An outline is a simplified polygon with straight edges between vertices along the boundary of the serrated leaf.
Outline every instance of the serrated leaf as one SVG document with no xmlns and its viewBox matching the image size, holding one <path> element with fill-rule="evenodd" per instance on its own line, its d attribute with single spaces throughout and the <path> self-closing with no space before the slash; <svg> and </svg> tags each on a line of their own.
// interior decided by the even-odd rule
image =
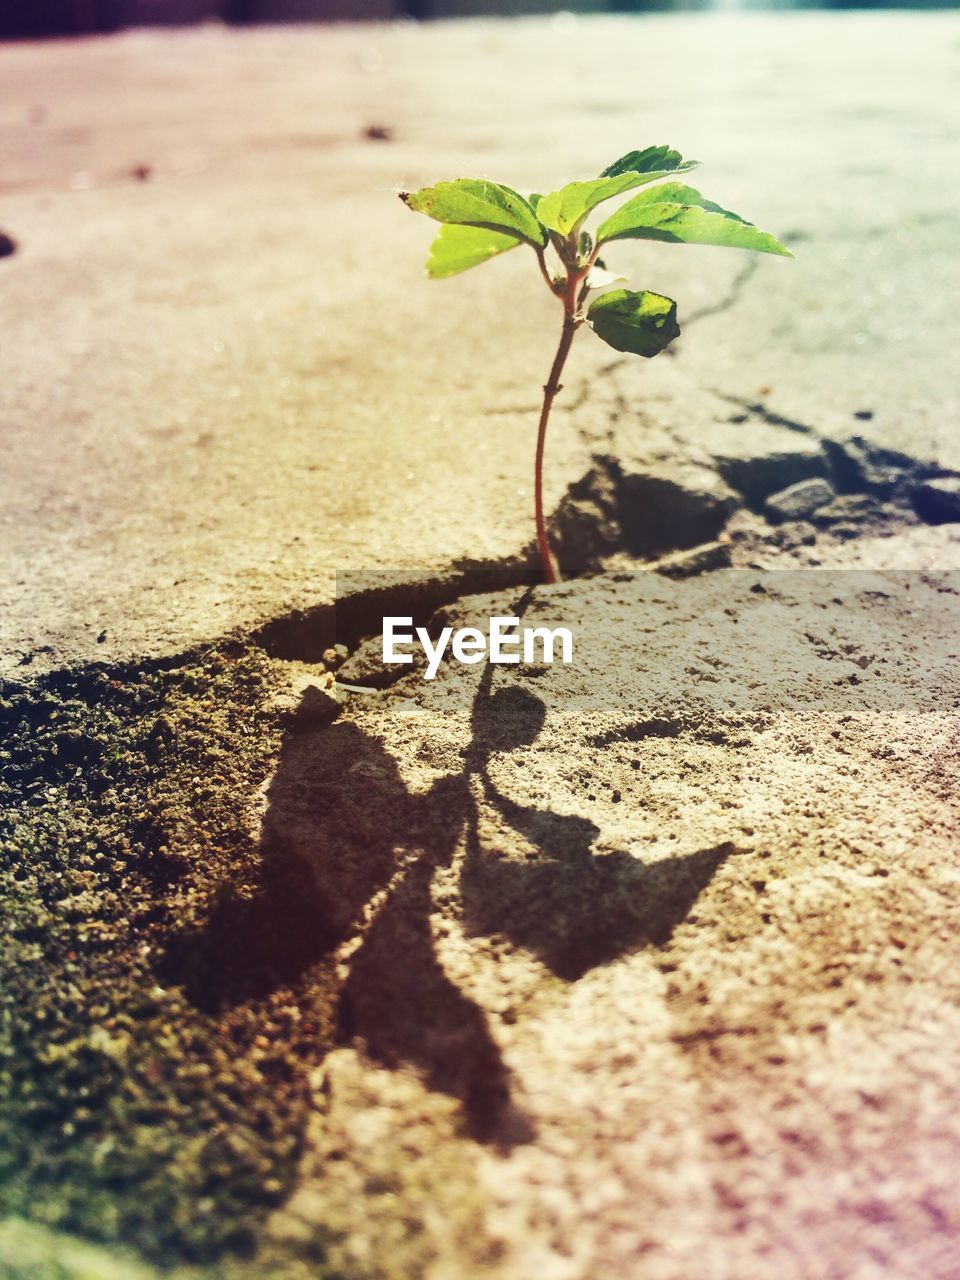
<svg viewBox="0 0 960 1280">
<path fill-rule="evenodd" d="M 661 351 L 681 333 L 676 321 L 676 303 L 667 297 L 647 291 L 635 292 L 620 288 L 600 296 L 590 305 L 587 317 L 588 322 L 598 336 L 614 349 L 651 358 Z"/>
<path fill-rule="evenodd" d="M 601 224 L 597 231 L 597 243 L 626 238 L 648 239 L 670 242 L 705 244 L 734 247 L 792 257 L 791 252 L 770 234 L 761 230 L 738 215 L 710 201 L 694 189 L 679 183 L 666 183 L 661 186 L 641 193 L 630 200 Z"/>
<path fill-rule="evenodd" d="M 639 186 L 655 182 L 682 172 L 686 172 L 698 166 L 699 161 L 684 161 L 679 153 L 666 146 L 658 146 L 628 153 L 606 169 L 597 179 L 572 182 L 555 192 L 541 198 L 537 210 L 537 216 L 544 225 L 564 235 L 575 229 L 591 210 L 604 201 Z"/>
<path fill-rule="evenodd" d="M 545 245 L 545 235 L 530 204 L 518 193 L 507 187 L 481 179 L 458 179 L 421 189 L 413 193 L 401 193 L 401 199 L 414 211 L 423 213 L 442 223 L 470 225 L 514 234 L 539 247 Z"/>
<path fill-rule="evenodd" d="M 537 216 L 544 225 L 562 235 L 567 235 L 578 227 L 580 223 L 596 206 L 605 201 L 642 185 L 653 183 L 674 175 L 678 170 L 671 169 L 644 173 L 627 173 L 613 177 L 573 182 L 541 199 L 538 207 Z M 695 167 L 698 162 L 686 162 L 680 171 L 686 171 Z"/>
<path fill-rule="evenodd" d="M 466 225 L 447 224 L 442 226 L 431 246 L 427 266 L 427 274 L 434 279 L 447 278 L 476 266 L 523 243 L 517 236 L 485 228 Z"/>
<path fill-rule="evenodd" d="M 698 165 L 699 161 L 684 161 L 680 153 L 665 145 L 659 145 L 629 152 L 602 171 L 600 178 L 615 177 L 627 172 L 650 173 L 662 171 L 669 172 L 681 172 Z"/>
</svg>

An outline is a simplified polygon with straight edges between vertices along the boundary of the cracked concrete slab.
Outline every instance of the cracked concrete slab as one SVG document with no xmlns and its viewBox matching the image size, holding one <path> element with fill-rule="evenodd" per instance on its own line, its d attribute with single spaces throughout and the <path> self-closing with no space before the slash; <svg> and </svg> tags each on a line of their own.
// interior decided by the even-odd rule
<svg viewBox="0 0 960 1280">
<path fill-rule="evenodd" d="M 520 253 L 444 286 L 421 278 L 431 224 L 403 213 L 392 192 L 456 174 L 488 174 L 523 189 L 546 189 L 636 146 L 664 140 L 703 160 L 702 189 L 789 240 L 797 261 L 750 261 L 722 249 L 623 246 L 615 258 L 639 283 L 677 296 L 687 331 L 670 358 L 616 365 L 588 333 L 578 343 L 549 443 L 547 481 L 551 505 L 589 468 L 589 456 L 616 426 L 645 450 L 661 432 L 673 451 L 690 456 L 727 450 L 731 425 L 760 437 L 778 416 L 827 435 L 858 434 L 910 454 L 960 465 L 953 358 L 958 267 L 950 215 L 957 179 L 943 161 L 954 89 L 950 15 L 757 14 L 541 20 L 230 32 L 216 28 L 2 48 L 0 226 L 17 248 L 0 262 L 2 350 L 3 663 L 6 669 L 161 654 L 331 598 L 335 568 L 429 567 L 515 555 L 530 539 L 530 458 L 538 391 L 551 355 L 554 307 Z M 369 125 L 389 125 L 392 142 L 369 139 Z"/>
<path fill-rule="evenodd" d="M 72 672 L 4 688 L 0 766 L 2 952 L 0 1075 L 0 1274 L 19 1280 L 45 1275 L 226 1280 L 412 1280 L 416 1277 L 583 1280 L 598 1275 L 885 1280 L 913 1274 L 953 1280 L 958 1259 L 953 1171 L 960 1143 L 953 1098 L 960 1043 L 955 1007 L 957 572 L 916 572 L 917 560 L 960 568 L 960 527 L 899 522 L 874 496 L 844 495 L 863 515 L 853 544 L 798 522 L 775 530 L 744 508 L 717 544 L 734 568 L 685 579 L 675 558 L 639 570 L 627 556 L 603 576 L 450 601 L 436 623 L 483 626 L 490 614 L 519 614 L 527 625 L 574 627 L 574 663 L 475 668 L 445 661 L 431 683 L 420 666 L 399 668 L 390 689 L 331 699 L 331 672 L 233 639 L 197 656 Z"/>
<path fill-rule="evenodd" d="M 956 908 L 951 851 L 958 821 L 950 787 L 957 596 L 953 576 L 849 570 L 715 574 L 677 585 L 648 574 L 592 579 L 518 596 L 465 599 L 443 620 L 480 625 L 490 613 L 519 611 L 529 625 L 574 624 L 580 649 L 573 666 L 471 671 L 448 662 L 432 685 L 413 670 L 382 699 L 353 701 L 333 728 L 289 740 L 266 818 L 268 857 L 307 865 L 323 900 L 357 904 L 357 877 L 367 875 L 369 904 L 339 952 L 341 1045 L 314 1074 L 312 1110 L 294 1192 L 268 1223 L 268 1246 L 306 1251 L 319 1238 L 330 1261 L 366 1276 L 584 1277 L 615 1274 L 662 1280 L 694 1275 L 882 1280 L 917 1272 L 949 1280 L 959 1259 L 949 1171 L 960 1145 L 951 1086 L 960 1044 L 947 963 Z M 385 866 L 359 862 L 336 813 L 355 813 L 359 788 L 368 831 L 388 813 L 393 854 Z"/>
<path fill-rule="evenodd" d="M 950 18 L 847 14 L 534 21 L 292 31 L 156 33 L 2 50 L 0 226 L 15 248 L 0 261 L 4 556 L 0 773 L 2 953 L 0 1087 L 0 1274 L 284 1280 L 639 1277 L 956 1278 L 954 989 L 956 596 L 960 522 L 936 523 L 957 497 L 951 296 L 957 282 L 941 153 L 954 74 Z M 705 158 L 702 189 L 790 240 L 794 263 L 661 245 L 617 251 L 638 282 L 678 296 L 686 335 L 656 362 L 618 359 L 584 333 L 551 431 L 547 475 L 554 534 L 563 563 L 601 575 L 552 589 L 460 600 L 478 563 L 514 575 L 530 540 L 529 453 L 556 316 L 520 254 L 444 286 L 420 276 L 431 224 L 403 213 L 392 190 L 463 172 L 541 189 L 654 140 Z M 321 659 L 336 569 L 405 569 L 413 611 L 444 602 L 445 623 L 522 603 L 540 620 L 579 618 L 582 662 L 497 674 L 447 666 L 429 688 L 404 667 L 387 691 L 343 696 Z M 355 594 L 342 681 L 377 676 L 370 600 Z M 792 484 L 828 477 L 838 495 L 771 526 L 763 503 Z M 658 523 L 636 509 L 668 494 Z"/>
</svg>

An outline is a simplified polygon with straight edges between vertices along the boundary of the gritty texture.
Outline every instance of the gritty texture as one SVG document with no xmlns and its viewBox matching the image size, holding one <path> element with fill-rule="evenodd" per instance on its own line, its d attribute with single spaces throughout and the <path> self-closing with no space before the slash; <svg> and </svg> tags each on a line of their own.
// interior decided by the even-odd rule
<svg viewBox="0 0 960 1280">
<path fill-rule="evenodd" d="M 764 1276 L 866 1278 L 924 1274 L 949 1280 L 960 1266 L 952 1172 L 960 1153 L 954 1087 L 960 1048 L 950 956 L 957 926 L 955 773 L 958 599 L 955 576 L 822 571 L 725 572 L 682 583 L 632 574 L 536 591 L 525 600 L 525 623 L 580 623 L 575 666 L 470 671 L 451 663 L 431 685 L 413 674 L 371 705 L 355 702 L 329 731 L 342 769 L 334 785 L 315 740 L 271 791 L 292 841 L 288 852 L 312 865 L 324 897 L 349 902 L 361 925 L 343 969 L 340 1021 L 352 1040 L 316 1077 L 317 1099 L 298 1190 L 272 1224 L 280 1239 L 306 1240 L 313 1225 L 337 1228 L 335 1255 L 374 1276 Z M 389 813 L 393 860 L 367 867 L 373 911 L 357 912 L 356 862 L 341 833 L 355 829 L 355 786 L 368 824 Z M 458 1186 L 483 1225 L 464 1235 L 447 1211 L 449 1146 L 459 1144 Z M 455 621 L 471 623 L 515 607 L 517 598 L 466 600 Z M 423 1145 L 439 1154 L 444 1201 L 429 1180 Z M 457 1110 L 430 1101 L 437 1091 L 460 1102 Z M 321 828 L 310 796 L 326 796 Z M 434 1091 L 410 1095 L 413 1077 Z"/>
<path fill-rule="evenodd" d="M 2 351 L 3 545 L 0 735 L 0 1269 L 2 1280 L 589 1280 L 954 1280 L 960 1275 L 957 924 L 958 577 L 953 171 L 943 163 L 956 65 L 950 15 L 739 15 L 235 32 L 211 29 L 0 49 Z M 704 159 L 703 190 L 785 238 L 794 263 L 670 245 L 624 246 L 613 265 L 678 298 L 685 336 L 656 362 L 616 358 L 585 333 L 571 361 L 548 445 L 548 510 L 567 585 L 529 588 L 531 434 L 558 316 L 520 252 L 444 288 L 421 278 L 430 225 L 405 214 L 393 192 L 468 172 L 539 190 L 661 140 Z M 438 629 L 505 613 L 576 630 L 573 665 L 382 670 L 377 633 L 386 604 Z"/>
<path fill-rule="evenodd" d="M 801 14 L 622 17 L 243 31 L 132 32 L 107 38 L 0 49 L 0 225 L 17 250 L 0 260 L 3 660 L 6 669 L 173 654 L 231 629 L 331 599 L 336 568 L 441 567 L 518 553 L 532 538 L 532 452 L 538 402 L 560 316 L 525 250 L 443 285 L 422 276 L 432 224 L 403 210 L 394 193 L 460 174 L 491 177 L 528 192 L 593 174 L 628 149 L 664 142 L 704 161 L 694 185 L 783 238 L 798 255 L 793 263 L 705 247 L 625 244 L 608 256 L 635 284 L 676 297 L 684 336 L 659 360 L 618 359 L 588 332 L 578 337 L 547 444 L 547 502 L 553 508 L 617 417 L 630 450 L 707 451 L 734 460 L 762 427 L 780 425 L 779 436 L 850 433 L 957 467 L 955 167 L 943 162 L 953 140 L 955 19 L 951 14 Z M 391 141 L 370 139 L 370 125 L 390 127 Z"/>
<path fill-rule="evenodd" d="M 208 977 L 198 996 L 190 931 L 230 903 L 238 911 L 255 856 L 251 815 L 280 730 L 269 693 L 276 682 L 262 654 L 227 644 L 191 659 L 125 670 L 92 669 L 48 678 L 29 690 L 7 684 L 0 702 L 4 744 L 0 762 L 0 909 L 3 915 L 0 1059 L 0 1201 L 5 1212 L 28 1212 L 32 1220 L 106 1241 L 130 1240 L 150 1257 L 207 1259 L 249 1246 L 258 1217 L 283 1195 L 295 1165 L 304 1105 L 303 1071 L 323 1036 L 325 1008 L 321 995 L 309 1021 L 277 990 L 254 1008 L 246 988 L 228 1003 L 218 998 Z"/>
<path fill-rule="evenodd" d="M 884 1280 L 910 1273 L 951 1280 L 960 1264 L 952 1171 L 960 1154 L 954 1086 L 960 1060 L 952 950 L 956 927 L 957 575 L 946 569 L 902 570 L 906 554 L 960 567 L 958 530 L 900 523 L 862 527 L 860 539 L 770 537 L 770 569 L 721 569 L 680 580 L 636 569 L 447 604 L 443 625 L 481 624 L 490 614 L 520 612 L 526 625 L 573 626 L 577 653 L 572 666 L 442 667 L 435 682 L 406 667 L 387 690 L 336 697 L 329 672 L 237 640 L 164 664 L 90 668 L 4 688 L 3 993 L 0 1275 L 152 1276 L 154 1264 L 192 1277 L 490 1278 L 696 1275 Z M 755 562 L 758 533 L 743 520 L 697 567 Z"/>
</svg>

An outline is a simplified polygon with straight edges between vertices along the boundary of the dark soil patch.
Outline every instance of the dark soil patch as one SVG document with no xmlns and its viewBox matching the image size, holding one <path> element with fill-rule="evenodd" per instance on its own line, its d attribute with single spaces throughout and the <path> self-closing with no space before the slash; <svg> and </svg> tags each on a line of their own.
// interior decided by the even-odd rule
<svg viewBox="0 0 960 1280">
<path fill-rule="evenodd" d="M 227 902 L 257 893 L 259 857 L 249 818 L 256 791 L 271 770 L 280 730 L 279 717 L 270 707 L 275 671 L 259 649 L 225 645 L 201 654 L 136 669 L 57 673 L 30 686 L 5 684 L 0 703 L 0 910 L 6 923 L 0 946 L 0 1208 L 97 1239 L 133 1243 L 154 1259 L 208 1261 L 225 1252 L 252 1250 L 258 1223 L 285 1194 L 298 1158 L 307 1100 L 306 1073 L 328 1045 L 329 1014 L 321 983 L 294 970 L 253 986 L 264 991 L 219 1008 L 166 985 L 157 960 L 168 957 Z M 229 973 L 220 973 L 219 987 L 229 989 Z M 282 929 L 281 918 L 261 922 Z"/>
</svg>

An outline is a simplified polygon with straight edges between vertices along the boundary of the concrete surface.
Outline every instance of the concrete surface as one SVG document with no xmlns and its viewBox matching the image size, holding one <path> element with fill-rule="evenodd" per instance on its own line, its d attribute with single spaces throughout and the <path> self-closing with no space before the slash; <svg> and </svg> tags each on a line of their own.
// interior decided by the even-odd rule
<svg viewBox="0 0 960 1280">
<path fill-rule="evenodd" d="M 459 602 L 444 618 L 453 627 L 519 611 L 526 626 L 573 626 L 577 642 L 572 666 L 473 669 L 447 662 L 432 685 L 413 670 L 383 699 L 354 699 L 335 725 L 290 732 L 269 789 L 263 828 L 266 886 L 293 864 L 309 867 L 318 901 L 342 909 L 337 967 L 339 1046 L 313 1074 L 313 1103 L 295 1188 L 265 1230 L 265 1244 L 322 1253 L 348 1276 L 385 1277 L 703 1280 L 953 1280 L 960 1270 L 960 1228 L 952 1174 L 960 1155 L 955 1099 L 960 1040 L 951 954 L 957 926 L 956 866 L 956 576 L 848 570 L 709 574 L 684 584 L 641 573 Z"/>
<path fill-rule="evenodd" d="M 0 729 L 0 1277 L 18 1280 L 176 1276 L 177 1280 L 594 1280 L 957 1280 L 957 1238 L 956 724 L 959 525 L 950 515 L 960 461 L 957 437 L 955 174 L 947 159 L 958 30 L 952 16 L 722 16 L 130 36 L 0 52 L 0 227 L 17 245 L 0 263 L 3 552 Z M 634 362 L 581 335 L 550 436 L 547 475 L 560 561 L 604 573 L 552 587 L 448 602 L 448 625 L 507 611 L 577 630 L 576 664 L 488 670 L 445 664 L 433 685 L 408 670 L 388 689 L 335 701 L 311 631 L 338 569 L 401 569 L 455 588 L 458 565 L 516 566 L 531 538 L 530 466 L 539 389 L 553 349 L 554 305 L 521 252 L 444 286 L 421 276 L 432 225 L 403 211 L 394 190 L 465 172 L 539 190 L 656 140 L 705 158 L 702 189 L 791 241 L 794 263 L 678 246 L 622 247 L 610 262 L 679 299 L 686 333 L 669 357 Z M 365 683 L 376 656 L 357 598 L 342 682 Z M 226 634 L 270 622 L 274 644 Z"/>
<path fill-rule="evenodd" d="M 738 444 L 773 413 L 826 434 L 856 430 L 881 442 L 957 465 L 955 166 L 948 164 L 957 26 L 954 15 L 724 15 L 610 18 L 239 32 L 212 28 L 0 49 L 0 225 L 19 245 L 0 265 L 3 575 L 0 595 L 5 669 L 163 653 L 330 598 L 335 568 L 435 566 L 514 555 L 531 537 L 531 457 L 538 392 L 553 350 L 554 305 L 521 252 L 445 285 L 427 282 L 420 273 L 433 224 L 405 213 L 392 193 L 450 175 L 483 173 L 529 191 L 595 172 L 626 148 L 664 140 L 707 163 L 695 179 L 707 193 L 791 241 L 797 261 L 756 261 L 730 251 L 676 246 L 620 247 L 615 256 L 639 284 L 676 295 L 688 332 L 674 358 L 618 363 L 586 332 L 578 341 L 549 441 L 546 476 L 551 504 L 586 469 L 588 452 L 615 426 L 643 451 L 648 434 L 681 453 L 732 430 L 728 418 L 746 413 Z M 367 141 L 369 124 L 389 125 L 393 142 Z"/>
<path fill-rule="evenodd" d="M 522 613 L 526 625 L 573 627 L 574 663 L 477 669 L 446 661 L 432 684 L 408 667 L 389 689 L 330 702 L 331 672 L 232 641 L 194 658 L 69 673 L 4 690 L 0 718 L 0 1270 L 3 1280 L 475 1280 L 585 1280 L 616 1274 L 635 1280 L 956 1280 L 960 1263 L 955 1177 L 960 1145 L 955 1096 L 960 1057 L 956 939 L 958 527 L 874 518 L 849 542 L 826 527 L 771 526 L 741 510 L 726 531 L 734 568 L 679 581 L 632 569 L 448 604 L 445 625 L 484 624 L 489 615 Z M 955 571 L 911 573 L 920 558 Z M 765 540 L 770 568 L 748 570 Z M 353 677 L 363 646 L 339 670 Z"/>
</svg>

